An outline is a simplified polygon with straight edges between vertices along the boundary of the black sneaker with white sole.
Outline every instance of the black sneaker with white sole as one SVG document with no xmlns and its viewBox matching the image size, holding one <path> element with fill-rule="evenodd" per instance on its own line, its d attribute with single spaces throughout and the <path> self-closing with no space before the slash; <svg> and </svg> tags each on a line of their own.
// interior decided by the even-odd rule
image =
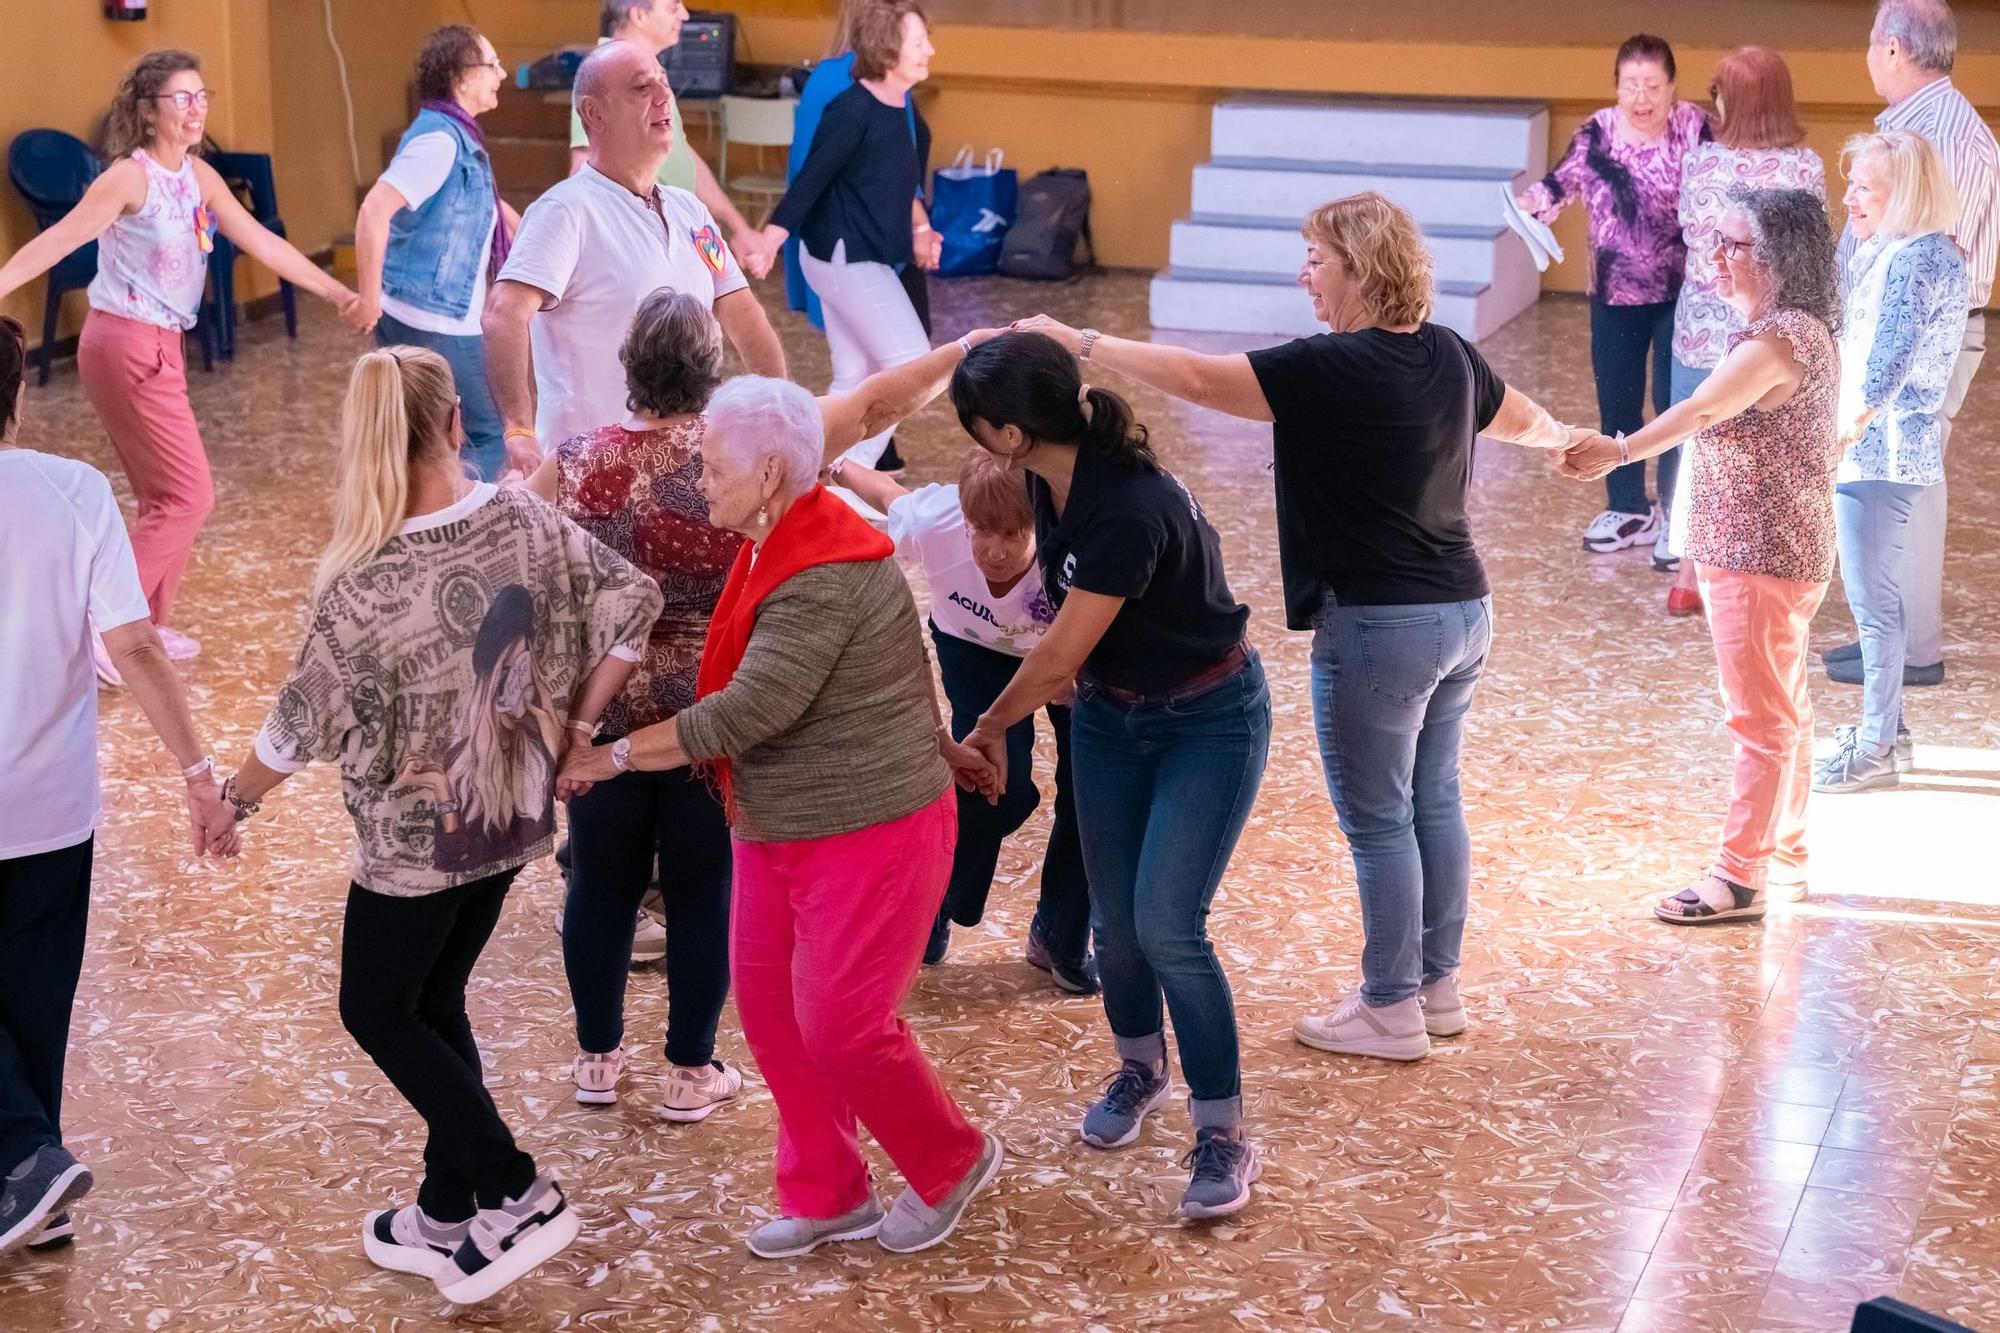
<svg viewBox="0 0 2000 1333">
<path fill-rule="evenodd" d="M 65 1211 L 49 1215 L 41 1230 L 26 1243 L 27 1250 L 39 1252 L 53 1250 L 72 1244 L 74 1240 L 74 1228 L 69 1214 Z"/>
<path fill-rule="evenodd" d="M 14 1167 L 0 1184 L 0 1254 L 24 1246 L 39 1235 L 51 1216 L 59 1213 L 90 1190 L 94 1181 L 90 1170 L 59 1144 L 45 1144 Z"/>
<path fill-rule="evenodd" d="M 580 1223 L 554 1178 L 540 1174 L 519 1196 L 504 1199 L 498 1207 L 480 1209 L 468 1225 L 467 1235 L 447 1263 L 433 1274 L 438 1290 L 448 1300 L 457 1305 L 474 1304 L 488 1299 L 568 1246 L 579 1235 Z"/>
</svg>

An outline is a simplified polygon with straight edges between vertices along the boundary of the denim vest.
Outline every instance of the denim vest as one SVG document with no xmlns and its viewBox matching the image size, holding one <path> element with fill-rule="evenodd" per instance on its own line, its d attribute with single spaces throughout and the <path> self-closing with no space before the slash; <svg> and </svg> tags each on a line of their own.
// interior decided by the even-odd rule
<svg viewBox="0 0 2000 1333">
<path fill-rule="evenodd" d="M 398 144 L 398 153 L 417 136 L 442 131 L 451 134 L 457 147 L 456 160 L 444 183 L 419 208 L 399 210 L 392 218 L 383 271 L 384 294 L 421 310 L 449 317 L 467 316 L 479 273 L 490 260 L 489 228 L 497 223 L 492 169 L 486 153 L 459 122 L 432 109 L 421 110 Z"/>
</svg>

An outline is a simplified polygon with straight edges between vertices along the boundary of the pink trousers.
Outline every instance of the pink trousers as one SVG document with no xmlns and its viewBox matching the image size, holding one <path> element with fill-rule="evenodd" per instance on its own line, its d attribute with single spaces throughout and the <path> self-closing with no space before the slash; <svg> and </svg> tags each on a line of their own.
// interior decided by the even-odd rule
<svg viewBox="0 0 2000 1333">
<path fill-rule="evenodd" d="M 1713 874 L 1751 889 L 1806 883 L 1806 810 L 1811 781 L 1813 716 L 1808 687 L 1807 651 L 1810 625 L 1828 586 L 1703 566 L 1696 571 L 1716 650 L 1728 728 L 1735 745 L 1734 789 Z"/>
<path fill-rule="evenodd" d="M 129 532 L 142 587 L 155 624 L 168 624 L 174 598 L 200 529 L 212 509 L 215 497 L 209 466 L 188 397 L 181 332 L 95 310 L 89 312 L 79 341 L 78 362 L 83 387 L 127 473 L 137 502 L 137 513 Z"/>
<path fill-rule="evenodd" d="M 730 960 L 745 1037 L 777 1104 L 779 1126 L 775 1180 L 783 1214 L 822 1220 L 860 1207 L 871 1186 L 857 1136 L 857 1122 L 866 1127 L 925 1203 L 936 1204 L 966 1175 L 983 1150 L 983 1137 L 971 1127 L 896 1011 L 913 981 L 947 882 L 956 834 L 956 794 L 948 789 L 937 801 L 903 818 L 824 839 L 769 843 L 735 841 Z"/>
</svg>

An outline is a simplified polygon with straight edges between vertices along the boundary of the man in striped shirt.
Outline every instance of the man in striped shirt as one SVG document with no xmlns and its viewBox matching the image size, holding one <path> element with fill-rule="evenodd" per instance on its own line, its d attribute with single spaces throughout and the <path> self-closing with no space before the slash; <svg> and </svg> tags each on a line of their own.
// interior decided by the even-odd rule
<svg viewBox="0 0 2000 1333">
<path fill-rule="evenodd" d="M 1889 105 L 1875 120 L 1882 129 L 1906 129 L 1922 135 L 1936 147 L 1960 195 L 1963 212 L 1953 237 L 1968 256 L 1971 312 L 1941 412 L 1944 443 L 1985 352 L 1984 309 L 1991 295 L 2000 240 L 2000 147 L 1980 114 L 1950 80 L 1956 52 L 1956 27 L 1944 0 L 1881 0 L 1865 58 L 1875 90 Z M 1924 488 L 1911 513 L 1903 594 L 1909 636 L 1905 685 L 1935 685 L 1944 680 L 1941 603 L 1946 524 L 1946 485 Z M 1859 685 L 1863 673 L 1858 642 L 1826 652 L 1829 679 Z M 1841 237 L 1838 260 L 1843 273 L 1857 242 L 1849 229 Z"/>
</svg>

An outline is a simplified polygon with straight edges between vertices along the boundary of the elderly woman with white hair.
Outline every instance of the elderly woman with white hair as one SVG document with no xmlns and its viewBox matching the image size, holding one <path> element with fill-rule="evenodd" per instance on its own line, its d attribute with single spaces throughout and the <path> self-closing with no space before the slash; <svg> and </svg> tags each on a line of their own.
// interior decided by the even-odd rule
<svg viewBox="0 0 2000 1333">
<path fill-rule="evenodd" d="M 781 1215 L 748 1236 L 750 1252 L 765 1259 L 799 1256 L 826 1242 L 877 1236 L 884 1249 L 907 1252 L 941 1243 L 1001 1164 L 1001 1141 L 971 1126 L 896 1012 L 913 979 L 950 873 L 956 830 L 953 772 L 997 795 L 996 774 L 943 727 L 914 600 L 886 538 L 817 482 L 827 438 L 821 407 L 808 391 L 782 380 L 746 376 L 727 383 L 708 400 L 700 485 L 713 524 L 745 537 L 711 618 L 691 706 L 606 746 L 572 749 L 561 778 L 571 792 L 631 769 L 654 772 L 692 764 L 719 785 L 732 828 L 735 877 L 730 954 L 744 1034 L 779 1108 L 777 1184 Z M 857 1118 L 878 1141 L 910 1185 L 886 1213 L 877 1201 L 857 1138 Z"/>
</svg>

